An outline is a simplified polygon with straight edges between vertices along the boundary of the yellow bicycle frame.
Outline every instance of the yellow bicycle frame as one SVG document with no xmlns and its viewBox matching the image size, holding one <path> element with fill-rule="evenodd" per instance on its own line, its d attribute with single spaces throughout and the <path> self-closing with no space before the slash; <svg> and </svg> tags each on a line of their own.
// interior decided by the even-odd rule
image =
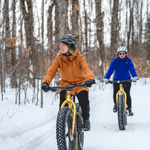
<svg viewBox="0 0 150 150">
<path fill-rule="evenodd" d="M 124 85 L 120 84 L 120 88 L 116 95 L 116 103 L 118 107 L 118 96 L 119 94 L 123 95 L 123 93 L 125 97 L 124 108 L 125 113 L 126 113 L 126 109 L 127 97 L 126 93 L 123 88 L 123 86 Z"/>
<path fill-rule="evenodd" d="M 67 91 L 67 93 L 66 100 L 62 103 L 61 108 L 62 108 L 66 105 L 64 104 L 68 104 L 68 107 L 72 110 L 73 114 L 72 125 L 72 136 L 74 134 L 74 130 L 75 124 L 76 113 L 79 115 L 80 115 L 80 116 L 83 122 L 83 119 L 80 113 L 76 112 L 76 105 L 75 104 L 71 98 L 71 94 L 70 91 Z"/>
</svg>

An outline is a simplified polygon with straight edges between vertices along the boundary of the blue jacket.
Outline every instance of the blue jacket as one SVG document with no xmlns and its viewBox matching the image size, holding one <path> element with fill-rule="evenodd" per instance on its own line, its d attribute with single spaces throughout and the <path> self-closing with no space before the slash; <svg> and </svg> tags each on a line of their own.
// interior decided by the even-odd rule
<svg viewBox="0 0 150 150">
<path fill-rule="evenodd" d="M 131 79 L 131 76 L 132 74 L 132 78 L 133 77 L 137 76 L 132 60 L 128 57 L 127 56 L 123 59 L 118 58 L 120 57 L 115 58 L 111 63 L 107 73 L 106 74 L 105 78 L 109 79 L 110 77 L 113 73 L 115 71 L 114 75 L 113 80 L 117 80 L 115 81 L 119 80 L 124 81 L 122 80 L 127 80 Z M 131 75 L 129 74 L 131 73 Z"/>
</svg>

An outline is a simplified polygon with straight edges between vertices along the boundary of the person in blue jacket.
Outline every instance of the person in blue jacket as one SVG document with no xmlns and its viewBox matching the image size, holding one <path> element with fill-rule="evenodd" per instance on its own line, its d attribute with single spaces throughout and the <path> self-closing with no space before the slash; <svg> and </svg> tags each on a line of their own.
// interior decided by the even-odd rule
<svg viewBox="0 0 150 150">
<path fill-rule="evenodd" d="M 111 63 L 109 68 L 103 80 L 107 84 L 109 79 L 113 73 L 114 72 L 113 80 L 118 81 L 130 80 L 132 74 L 133 80 L 132 78 L 133 82 L 136 82 L 138 79 L 138 77 L 135 70 L 134 65 L 132 61 L 127 55 L 127 51 L 126 47 L 122 46 L 117 49 L 117 53 L 118 57 L 114 59 Z M 124 82 L 123 85 L 125 91 L 127 95 L 127 104 L 130 116 L 133 116 L 131 100 L 130 92 L 131 86 L 131 82 Z M 118 83 L 114 83 L 113 86 L 113 94 L 114 104 L 113 111 L 116 112 L 117 112 L 116 99 L 116 94 L 119 89 L 119 85 Z"/>
</svg>

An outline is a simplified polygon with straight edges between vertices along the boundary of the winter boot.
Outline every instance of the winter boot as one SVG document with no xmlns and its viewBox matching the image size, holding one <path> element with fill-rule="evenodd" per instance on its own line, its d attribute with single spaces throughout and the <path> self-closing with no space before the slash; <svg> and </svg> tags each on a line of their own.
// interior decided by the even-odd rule
<svg viewBox="0 0 150 150">
<path fill-rule="evenodd" d="M 86 120 L 84 120 L 84 131 L 89 131 L 91 127 L 90 124 L 90 120 L 88 119 Z"/>
<path fill-rule="evenodd" d="M 117 111 L 117 106 L 118 105 L 114 104 L 113 111 L 115 114 Z"/>
<path fill-rule="evenodd" d="M 133 113 L 131 108 L 128 108 L 129 114 L 129 116 L 133 116 L 135 114 Z"/>
</svg>

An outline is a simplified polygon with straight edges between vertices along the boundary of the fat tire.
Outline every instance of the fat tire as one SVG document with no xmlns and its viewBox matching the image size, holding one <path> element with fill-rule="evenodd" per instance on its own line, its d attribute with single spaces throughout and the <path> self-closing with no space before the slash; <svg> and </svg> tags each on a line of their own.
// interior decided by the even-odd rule
<svg viewBox="0 0 150 150">
<path fill-rule="evenodd" d="M 76 118 L 77 118 L 77 129 L 78 137 L 77 135 L 78 139 L 78 150 L 83 150 L 84 140 L 84 135 L 83 126 L 83 122 L 80 116 L 78 114 Z M 82 114 L 82 111 L 80 106 L 77 102 L 76 104 L 76 108 L 77 112 L 80 112 L 78 113 Z"/>
<path fill-rule="evenodd" d="M 118 121 L 119 129 L 121 130 L 125 130 L 126 125 L 127 123 L 127 119 L 124 109 L 125 108 L 124 105 L 124 96 L 122 95 L 118 95 Z"/>
<path fill-rule="evenodd" d="M 67 107 L 63 107 L 58 113 L 57 117 L 56 128 L 56 135 L 58 150 L 76 150 L 77 146 L 77 140 L 76 142 L 77 134 L 77 129 L 75 124 L 74 136 L 73 134 L 73 138 L 72 140 L 70 134 L 71 136 L 72 122 L 72 113 L 71 109 Z M 68 132 L 67 134 L 65 133 Z"/>
</svg>

